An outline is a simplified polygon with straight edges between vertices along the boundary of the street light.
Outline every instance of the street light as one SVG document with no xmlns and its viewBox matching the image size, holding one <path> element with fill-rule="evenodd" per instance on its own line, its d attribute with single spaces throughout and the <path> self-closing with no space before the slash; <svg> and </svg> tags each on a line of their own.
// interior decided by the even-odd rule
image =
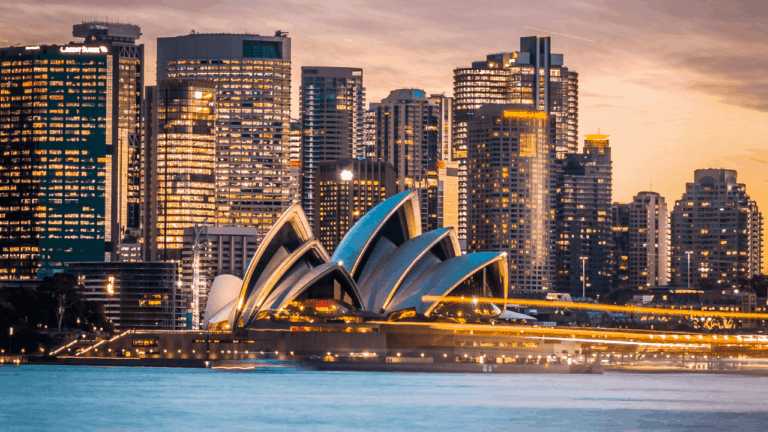
<svg viewBox="0 0 768 432">
<path fill-rule="evenodd" d="M 8 353 L 10 356 L 11 352 L 11 337 L 13 334 L 13 327 L 9 327 L 9 348 Z"/>
<path fill-rule="evenodd" d="M 586 288 L 585 266 L 588 258 L 589 257 L 579 257 L 582 261 L 582 274 L 583 290 L 582 297 L 585 298 L 586 296 L 585 292 Z"/>
<path fill-rule="evenodd" d="M 691 253 L 692 255 L 693 251 L 686 251 L 688 263 L 688 289 L 692 288 L 691 287 L 691 277 L 690 263 Z"/>
</svg>

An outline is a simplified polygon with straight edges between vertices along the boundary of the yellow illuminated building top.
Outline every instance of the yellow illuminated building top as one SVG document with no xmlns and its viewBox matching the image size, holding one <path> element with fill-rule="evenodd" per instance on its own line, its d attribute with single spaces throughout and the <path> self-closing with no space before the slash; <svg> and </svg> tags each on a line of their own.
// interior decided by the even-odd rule
<svg viewBox="0 0 768 432">
<path fill-rule="evenodd" d="M 504 111 L 504 118 L 527 118 L 544 119 L 546 120 L 548 116 L 545 112 L 539 111 Z"/>
<path fill-rule="evenodd" d="M 600 134 L 599 128 L 597 134 L 589 134 L 585 135 L 585 143 L 587 146 L 600 147 L 609 147 L 609 135 Z"/>
</svg>

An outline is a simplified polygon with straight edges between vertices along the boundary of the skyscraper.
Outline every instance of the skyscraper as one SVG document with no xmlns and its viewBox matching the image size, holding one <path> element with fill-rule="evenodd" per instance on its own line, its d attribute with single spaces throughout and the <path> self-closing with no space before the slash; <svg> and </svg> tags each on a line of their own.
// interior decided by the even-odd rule
<svg viewBox="0 0 768 432">
<path fill-rule="evenodd" d="M 439 118 L 438 132 L 439 148 L 439 154 L 438 159 L 442 161 L 453 161 L 453 137 L 452 133 L 453 117 L 453 97 L 447 97 L 443 94 L 433 94 L 429 97 L 434 101 L 437 106 L 437 115 Z"/>
<path fill-rule="evenodd" d="M 291 59 L 291 41 L 286 33 L 278 31 L 272 37 L 247 34 L 198 34 L 193 31 L 190 35 L 158 39 L 158 82 L 167 79 L 206 79 L 216 82 L 216 99 L 217 123 L 216 138 L 218 223 L 258 228 L 260 237 L 274 224 L 289 203 L 290 178 L 289 169 Z"/>
<path fill-rule="evenodd" d="M 289 171 L 290 179 L 290 186 L 289 190 L 290 200 L 291 204 L 301 203 L 301 158 L 302 132 L 300 120 L 292 120 L 290 124 L 290 140 L 289 163 L 290 167 Z"/>
<path fill-rule="evenodd" d="M 694 172 L 694 182 L 686 184 L 686 190 L 681 199 L 676 201 L 671 217 L 672 233 L 672 274 L 674 285 L 686 287 L 690 273 L 690 286 L 705 288 L 737 288 L 742 280 L 762 273 L 762 215 L 756 204 L 747 193 L 745 184 L 737 182 L 737 171 L 724 169 L 699 169 Z"/>
<path fill-rule="evenodd" d="M 438 173 L 437 210 L 438 214 L 437 227 L 439 228 L 454 227 L 458 233 L 459 222 L 459 203 L 458 199 L 459 183 L 459 167 L 458 162 L 447 160 L 442 160 L 437 162 Z M 465 242 L 463 248 L 466 249 Z"/>
<path fill-rule="evenodd" d="M 147 261 L 172 261 L 180 263 L 184 229 L 216 220 L 216 200 L 215 85 L 213 81 L 193 80 L 167 80 L 146 88 L 145 147 L 145 177 L 144 242 Z"/>
<path fill-rule="evenodd" d="M 376 118 L 377 128 L 377 158 L 391 163 L 396 170 L 398 193 L 413 188 L 419 189 L 419 201 L 421 208 L 423 231 L 437 229 L 438 207 L 438 169 L 437 164 L 441 156 L 441 133 L 443 122 L 441 105 L 432 98 L 427 97 L 423 90 L 413 89 L 401 89 L 393 91 L 378 105 Z"/>
<path fill-rule="evenodd" d="M 550 53 L 550 37 L 523 37 L 520 41 L 520 51 L 487 55 L 486 61 L 475 61 L 470 67 L 454 69 L 453 134 L 453 159 L 460 162 L 461 171 L 460 196 L 460 239 L 465 236 L 467 194 L 466 190 L 467 123 L 475 115 L 475 111 L 483 104 L 519 104 L 528 105 L 546 113 L 556 121 L 555 132 L 553 140 L 558 158 L 564 158 L 566 153 L 575 153 L 578 148 L 578 74 L 564 66 L 564 55 Z"/>
<path fill-rule="evenodd" d="M 363 71 L 359 68 L 333 67 L 302 67 L 302 78 L 300 91 L 302 140 L 301 185 L 302 207 L 311 226 L 315 224 L 315 174 L 320 162 L 330 162 L 355 156 L 364 156 L 365 150 L 364 142 L 365 90 L 363 86 Z"/>
<path fill-rule="evenodd" d="M 140 103 L 143 48 L 133 43 L 141 35 L 138 26 L 109 23 L 86 23 L 74 27 L 74 36 L 87 36 L 85 42 L 65 44 L 0 48 L 0 165 L 6 170 L 0 182 L 0 278 L 28 278 L 43 277 L 64 269 L 67 262 L 87 260 L 100 261 L 116 259 L 120 239 L 139 227 L 138 212 L 139 163 L 138 118 Z"/>
<path fill-rule="evenodd" d="M 379 105 L 375 103 L 370 103 L 368 108 L 364 114 L 364 133 L 363 137 L 364 153 L 363 158 L 376 159 L 376 107 Z"/>
<path fill-rule="evenodd" d="M 555 146 L 551 143 L 554 123 L 547 114 L 529 105 L 488 105 L 482 106 L 467 124 L 468 176 L 467 252 L 493 251 L 506 252 L 509 265 L 509 290 L 549 290 L 555 287 L 555 257 L 553 246 L 555 238 L 556 160 Z"/>
<path fill-rule="evenodd" d="M 328 252 L 332 253 L 352 226 L 374 207 L 386 199 L 396 194 L 396 175 L 392 165 L 386 162 L 367 159 L 346 159 L 330 162 L 321 162 L 316 173 L 315 197 L 316 221 L 314 228 L 314 236 L 321 242 Z"/>
<path fill-rule="evenodd" d="M 633 202 L 629 204 L 629 261 L 628 265 L 629 279 L 629 286 L 633 289 L 646 289 L 661 285 L 667 285 L 669 280 L 669 225 L 667 208 L 664 198 L 654 192 L 640 192 L 633 198 Z"/>
<path fill-rule="evenodd" d="M 117 260 L 121 242 L 131 243 L 136 242 L 141 235 L 140 226 L 142 154 L 141 141 L 141 115 L 144 81 L 144 44 L 138 45 L 134 42 L 141 37 L 141 32 L 138 26 L 127 24 L 94 21 L 73 25 L 73 36 L 85 39 L 86 43 L 92 42 L 110 43 L 114 48 L 117 64 L 112 73 L 116 81 L 116 138 L 113 142 L 111 152 L 107 151 L 107 183 L 106 238 L 110 260 Z"/>
<path fill-rule="evenodd" d="M 626 290 L 630 288 L 629 279 L 630 233 L 629 235 L 630 217 L 630 203 L 614 203 L 611 208 L 612 212 L 612 257 L 613 277 L 612 290 Z"/>
<path fill-rule="evenodd" d="M 558 193 L 556 217 L 556 258 L 557 286 L 559 291 L 568 292 L 573 296 L 580 296 L 584 293 L 590 297 L 607 294 L 611 290 L 613 270 L 611 263 L 612 241 L 611 218 L 612 168 L 608 135 L 594 134 L 586 136 L 583 154 L 567 153 L 562 163 L 562 169 L 558 183 Z"/>
</svg>

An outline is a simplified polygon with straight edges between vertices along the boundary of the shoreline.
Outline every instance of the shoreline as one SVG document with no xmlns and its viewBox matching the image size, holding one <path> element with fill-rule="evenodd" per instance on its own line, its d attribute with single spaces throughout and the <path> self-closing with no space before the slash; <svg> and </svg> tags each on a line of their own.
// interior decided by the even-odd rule
<svg viewBox="0 0 768 432">
<path fill-rule="evenodd" d="M 526 374 L 587 374 L 600 375 L 604 373 L 647 374 L 665 374 L 728 375 L 737 376 L 768 377 L 768 367 L 744 367 L 737 369 L 695 369 L 672 366 L 653 367 L 649 366 L 580 365 L 551 364 L 547 365 L 523 364 L 440 363 L 378 362 L 367 361 L 355 362 L 301 361 L 269 360 L 202 360 L 196 359 L 120 358 L 70 357 L 44 357 L 28 356 L 25 362 L 17 363 L 5 363 L 0 366 L 46 365 L 57 366 L 116 367 L 129 367 L 207 369 L 226 371 L 272 371 L 297 369 L 321 371 L 426 373 Z"/>
</svg>

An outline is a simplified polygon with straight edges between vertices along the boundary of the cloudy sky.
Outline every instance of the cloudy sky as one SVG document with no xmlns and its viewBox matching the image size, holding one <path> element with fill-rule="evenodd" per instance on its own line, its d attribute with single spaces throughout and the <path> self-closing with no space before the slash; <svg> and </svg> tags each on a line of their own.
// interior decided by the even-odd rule
<svg viewBox="0 0 768 432">
<path fill-rule="evenodd" d="M 661 193 L 670 204 L 679 199 L 696 168 L 721 167 L 737 169 L 751 196 L 768 213 L 768 15 L 768 2 L 761 0 L 721 1 L 691 0 L 575 0 L 539 0 L 535 2 L 506 0 L 383 1 L 223 0 L 148 0 L 24 1 L 4 0 L 0 5 L 0 45 L 58 43 L 71 40 L 71 24 L 93 19 L 107 19 L 140 24 L 147 49 L 147 76 L 154 80 L 156 38 L 199 32 L 246 32 L 269 35 L 278 29 L 291 33 L 295 72 L 303 65 L 351 66 L 364 68 L 368 102 L 381 100 L 394 88 L 413 87 L 452 94 L 452 69 L 484 58 L 487 53 L 518 50 L 520 36 L 551 35 L 553 51 L 565 54 L 565 64 L 580 73 L 580 135 L 600 131 L 611 135 L 614 165 L 614 201 L 629 201 L 636 192 L 650 189 Z M 298 88 L 294 79 L 294 117 L 297 113 Z"/>
</svg>

